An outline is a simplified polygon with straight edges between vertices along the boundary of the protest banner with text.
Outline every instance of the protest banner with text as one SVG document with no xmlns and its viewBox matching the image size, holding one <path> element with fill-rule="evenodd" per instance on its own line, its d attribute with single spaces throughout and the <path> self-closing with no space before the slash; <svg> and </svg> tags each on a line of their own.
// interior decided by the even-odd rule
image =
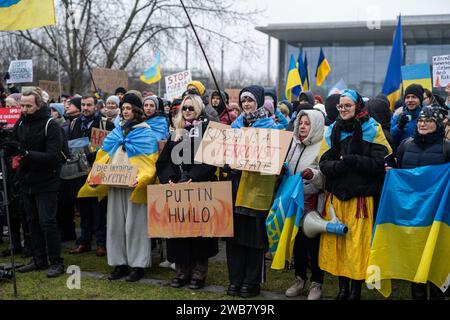
<svg viewBox="0 0 450 320">
<path fill-rule="evenodd" d="M 91 132 L 91 136 L 90 143 L 92 147 L 96 149 L 100 149 L 103 144 L 103 142 L 106 137 L 110 132 L 110 131 L 97 128 L 92 128 Z"/>
<path fill-rule="evenodd" d="M 17 122 L 21 115 L 21 109 L 19 108 L 0 108 L 0 122 L 6 122 L 5 128 L 12 128 L 16 122 Z"/>
<path fill-rule="evenodd" d="M 166 99 L 170 100 L 181 97 L 186 90 L 187 85 L 192 79 L 191 72 L 188 70 L 173 74 L 166 77 L 165 76 L 166 95 Z"/>
<path fill-rule="evenodd" d="M 7 81 L 8 85 L 10 83 L 28 83 L 33 82 L 33 61 L 31 60 L 15 60 L 10 62 L 10 65 L 8 71 L 10 77 Z"/>
<path fill-rule="evenodd" d="M 449 82 L 450 84 L 450 55 L 442 55 L 440 56 L 433 56 L 433 87 L 439 88 L 441 87 L 445 87 Z"/>
<path fill-rule="evenodd" d="M 192 237 L 202 236 L 205 237 L 233 237 L 233 220 L 232 205 L 231 182 L 221 182 L 181 183 L 172 185 L 168 184 L 158 185 L 151 185 L 147 187 L 148 219 L 148 238 L 169 238 Z"/>
<path fill-rule="evenodd" d="M 233 169 L 245 170 L 267 174 L 280 174 L 281 169 L 287 153 L 292 137 L 293 133 L 285 131 L 268 129 L 245 128 L 232 130 L 230 126 L 214 122 L 210 122 L 203 136 L 202 140 L 195 156 L 195 161 L 221 167 L 227 164 Z"/>
<path fill-rule="evenodd" d="M 89 183 L 100 185 L 131 187 L 136 181 L 137 177 L 138 167 L 136 166 L 124 164 L 98 164 L 94 163 L 90 173 Z"/>
</svg>

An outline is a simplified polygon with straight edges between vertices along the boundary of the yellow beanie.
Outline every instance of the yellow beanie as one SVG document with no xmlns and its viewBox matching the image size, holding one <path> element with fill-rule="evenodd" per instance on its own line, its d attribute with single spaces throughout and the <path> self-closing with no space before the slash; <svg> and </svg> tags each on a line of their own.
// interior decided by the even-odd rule
<svg viewBox="0 0 450 320">
<path fill-rule="evenodd" d="M 194 80 L 195 81 L 190 81 L 187 85 L 188 88 L 191 85 L 196 87 L 200 94 L 200 95 L 204 95 L 204 94 L 206 90 L 206 88 L 204 86 L 200 81 L 196 81 Z"/>
</svg>

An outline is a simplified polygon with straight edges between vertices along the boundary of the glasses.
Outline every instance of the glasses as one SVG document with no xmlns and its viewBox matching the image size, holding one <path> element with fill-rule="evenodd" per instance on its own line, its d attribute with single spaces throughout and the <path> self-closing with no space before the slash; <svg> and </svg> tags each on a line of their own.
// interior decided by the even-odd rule
<svg viewBox="0 0 450 320">
<path fill-rule="evenodd" d="M 431 124 L 431 123 L 435 121 L 431 119 L 425 119 L 421 118 L 423 119 L 418 119 L 418 123 L 423 123 L 427 125 Z"/>
<path fill-rule="evenodd" d="M 182 111 L 189 111 L 194 112 L 195 110 L 193 106 L 183 106 L 182 109 Z"/>
<path fill-rule="evenodd" d="M 347 111 L 351 109 L 351 108 L 356 105 L 350 104 L 339 104 L 336 106 L 337 110 L 341 110 L 343 109 Z"/>
</svg>

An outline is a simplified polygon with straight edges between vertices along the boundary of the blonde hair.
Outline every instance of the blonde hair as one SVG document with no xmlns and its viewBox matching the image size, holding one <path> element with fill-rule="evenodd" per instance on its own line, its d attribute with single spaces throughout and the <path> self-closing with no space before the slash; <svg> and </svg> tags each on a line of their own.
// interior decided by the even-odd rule
<svg viewBox="0 0 450 320">
<path fill-rule="evenodd" d="M 182 109 L 184 105 L 186 100 L 191 100 L 193 105 L 196 118 L 198 118 L 201 114 L 204 108 L 204 105 L 202 99 L 197 95 L 186 95 L 182 101 L 180 107 L 180 109 L 176 116 L 174 120 L 173 119 L 175 129 L 184 129 L 185 125 L 185 121 L 183 117 L 183 114 Z"/>
<path fill-rule="evenodd" d="M 20 107 L 20 103 L 13 98 L 11 97 L 7 97 L 5 100 L 5 105 L 8 104 L 12 105 L 14 107 Z"/>
<path fill-rule="evenodd" d="M 174 141 L 177 142 L 181 140 L 184 132 L 185 125 L 185 121 L 183 117 L 183 113 L 182 108 L 187 100 L 191 100 L 194 108 L 195 116 L 196 119 L 200 116 L 204 108 L 204 105 L 202 99 L 197 95 L 193 95 L 187 94 L 183 99 L 180 105 L 180 108 L 178 112 L 173 120 L 175 131 L 175 137 Z"/>
<path fill-rule="evenodd" d="M 39 109 L 43 107 L 45 104 L 43 100 L 42 93 L 43 92 L 41 88 L 40 87 L 36 87 L 23 93 L 22 96 L 34 96 L 36 105 Z"/>
<path fill-rule="evenodd" d="M 289 116 L 289 108 L 283 103 L 279 103 L 278 106 L 279 111 L 285 116 Z"/>
</svg>

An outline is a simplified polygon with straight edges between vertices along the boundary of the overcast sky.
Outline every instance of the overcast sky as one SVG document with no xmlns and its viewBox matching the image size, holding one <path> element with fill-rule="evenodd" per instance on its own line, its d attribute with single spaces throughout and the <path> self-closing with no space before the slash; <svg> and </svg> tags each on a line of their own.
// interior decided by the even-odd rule
<svg viewBox="0 0 450 320">
<path fill-rule="evenodd" d="M 272 23 L 287 23 L 341 21 L 366 21 L 370 18 L 384 20 L 395 19 L 398 14 L 407 15 L 440 14 L 450 14 L 450 0 L 347 0 L 343 1 L 329 0 L 242 0 L 236 2 L 237 7 L 243 11 L 257 8 L 265 12 L 256 17 L 253 25 L 242 31 L 248 33 L 253 41 L 258 45 L 259 56 L 243 60 L 235 60 L 239 55 L 234 52 L 226 52 L 225 59 L 225 71 L 230 71 L 235 67 L 237 62 L 245 68 L 263 76 L 267 75 L 267 36 L 258 31 L 254 30 L 254 26 L 265 26 Z M 273 39 L 272 44 L 272 58 L 271 69 L 273 75 L 276 69 L 277 41 Z M 197 51 L 193 62 L 195 67 L 205 68 L 206 66 Z M 220 59 L 212 58 L 215 67 L 220 68 Z M 226 33 L 233 28 L 228 27 L 222 32 Z"/>
</svg>

